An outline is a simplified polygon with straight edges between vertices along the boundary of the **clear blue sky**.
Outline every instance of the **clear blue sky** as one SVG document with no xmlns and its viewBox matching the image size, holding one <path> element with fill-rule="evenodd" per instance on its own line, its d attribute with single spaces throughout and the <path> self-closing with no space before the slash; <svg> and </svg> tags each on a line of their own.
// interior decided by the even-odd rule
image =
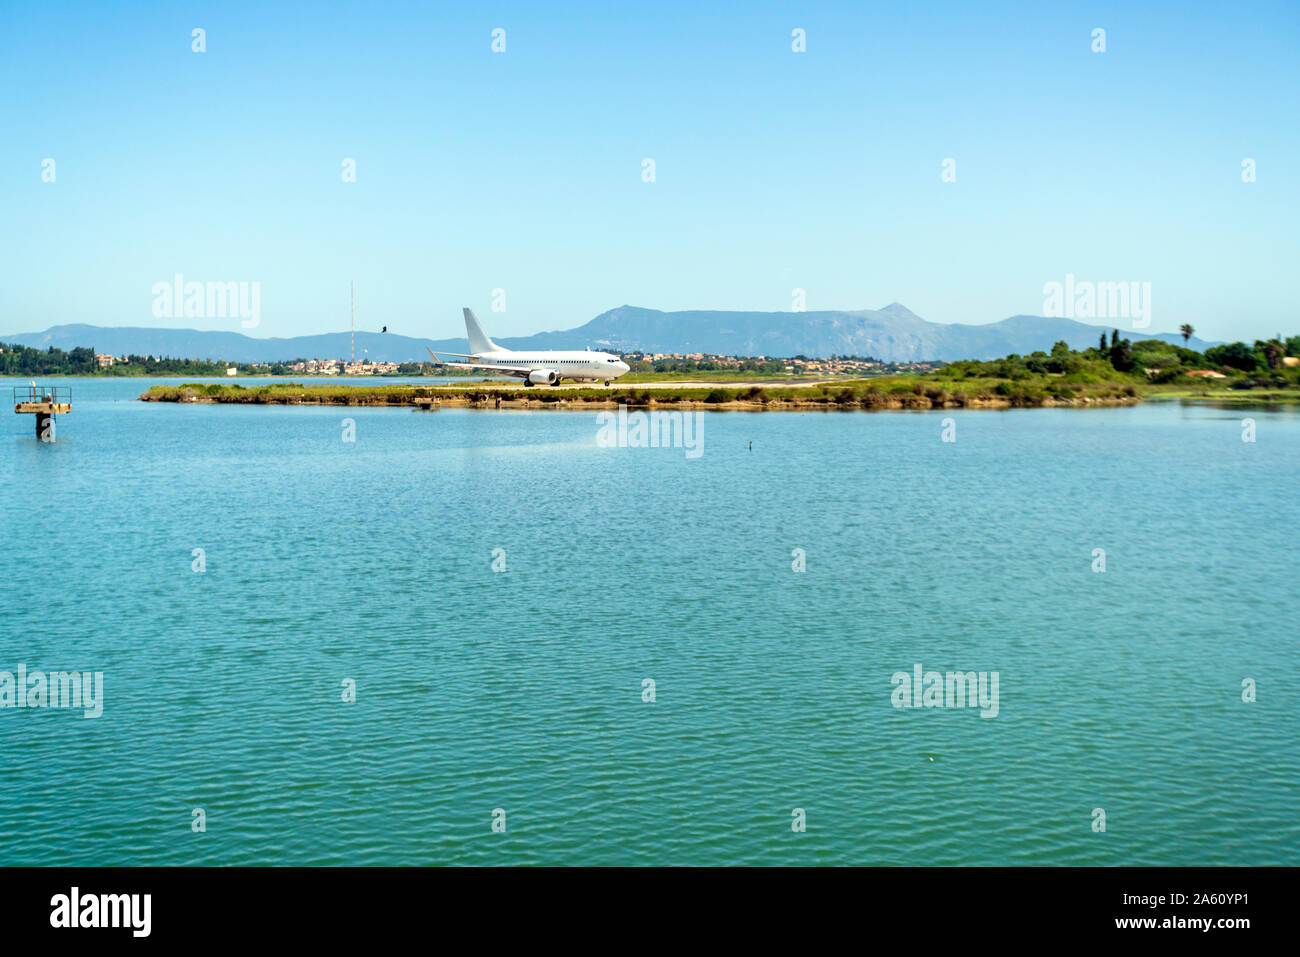
<svg viewBox="0 0 1300 957">
<path fill-rule="evenodd" d="M 495 335 L 575 327 L 612 306 L 790 310 L 792 288 L 807 290 L 807 308 L 875 308 L 897 300 L 931 321 L 981 323 L 1041 310 L 1045 281 L 1151 281 L 1153 332 L 1191 321 L 1204 338 L 1239 339 L 1300 332 L 1294 289 L 1299 262 L 1300 3 L 793 4 L 597 3 L 544 10 L 537 4 L 0 3 L 0 332 L 30 332 L 65 322 L 240 329 L 232 319 L 155 319 L 150 287 L 181 272 L 188 280 L 261 282 L 261 337 L 346 329 L 348 280 L 356 278 L 359 327 L 438 337 L 461 335 L 460 305 L 474 306 Z M 206 29 L 207 53 L 191 53 L 192 28 Z M 357 160 L 357 183 L 341 182 L 343 158 Z M 1106 29 L 1107 52 L 1091 52 L 1092 28 Z M 957 182 L 941 183 L 941 161 L 956 159 Z M 807 31 L 807 53 L 791 52 L 793 28 Z M 491 291 L 506 289 L 506 313 L 491 313 Z M 1240 181 L 1244 157 L 1257 161 L 1257 182 Z M 494 27 L 506 29 L 506 53 L 490 51 Z M 642 182 L 641 160 L 655 159 L 657 182 Z M 56 182 L 41 182 L 42 159 L 56 160 Z"/>
</svg>

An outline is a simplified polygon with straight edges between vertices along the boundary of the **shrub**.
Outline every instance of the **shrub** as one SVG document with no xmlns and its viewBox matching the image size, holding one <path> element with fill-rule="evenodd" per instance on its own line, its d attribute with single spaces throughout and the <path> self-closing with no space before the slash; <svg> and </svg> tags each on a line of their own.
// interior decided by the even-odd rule
<svg viewBox="0 0 1300 957">
<path fill-rule="evenodd" d="M 1204 354 L 1206 360 L 1210 363 L 1248 372 L 1253 371 L 1262 364 L 1259 357 L 1255 354 L 1251 348 L 1240 342 L 1235 342 L 1230 344 L 1208 348 Z"/>
</svg>

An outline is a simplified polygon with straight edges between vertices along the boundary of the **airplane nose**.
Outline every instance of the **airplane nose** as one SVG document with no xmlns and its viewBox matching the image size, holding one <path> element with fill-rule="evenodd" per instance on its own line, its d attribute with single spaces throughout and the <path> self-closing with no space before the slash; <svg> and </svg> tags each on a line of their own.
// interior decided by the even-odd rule
<svg viewBox="0 0 1300 957">
<path fill-rule="evenodd" d="M 630 367 L 627 363 L 620 361 L 618 365 L 620 372 L 625 373 L 629 371 Z"/>
</svg>

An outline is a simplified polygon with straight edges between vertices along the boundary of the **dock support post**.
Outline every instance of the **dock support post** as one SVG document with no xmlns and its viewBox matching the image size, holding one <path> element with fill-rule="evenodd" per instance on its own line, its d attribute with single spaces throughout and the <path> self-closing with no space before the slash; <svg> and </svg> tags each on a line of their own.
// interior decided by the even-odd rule
<svg viewBox="0 0 1300 957">
<path fill-rule="evenodd" d="M 42 412 L 38 412 L 35 417 L 36 423 L 36 438 L 41 441 L 46 442 L 51 442 L 55 440 L 55 418 L 53 414 Z"/>
</svg>

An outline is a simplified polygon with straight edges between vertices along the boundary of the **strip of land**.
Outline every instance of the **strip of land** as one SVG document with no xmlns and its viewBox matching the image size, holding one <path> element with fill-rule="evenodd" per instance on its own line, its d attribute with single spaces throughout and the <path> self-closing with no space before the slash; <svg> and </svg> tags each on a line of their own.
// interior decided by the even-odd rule
<svg viewBox="0 0 1300 957">
<path fill-rule="evenodd" d="M 614 386 L 573 385 L 527 387 L 521 382 L 493 380 L 360 386 L 334 382 L 312 385 L 273 382 L 250 386 L 234 383 L 159 385 L 139 397 L 146 401 L 197 403 L 365 406 L 586 409 L 625 406 L 752 410 L 841 409 L 883 410 L 984 409 L 1124 406 L 1155 398 L 1241 405 L 1300 403 L 1300 361 L 1286 357 L 1280 338 L 1251 348 L 1238 343 L 1202 354 L 1155 339 L 1133 343 L 1114 332 L 1109 341 L 1102 335 L 1098 346 L 1076 352 L 1060 341 L 1051 351 L 996 360 L 961 360 L 930 370 L 864 377 L 789 377 L 731 371 L 710 379 L 697 369 L 682 377 L 668 372 L 634 371 Z M 1203 368 L 1212 351 L 1218 368 Z"/>
<path fill-rule="evenodd" d="M 413 407 L 422 409 L 469 408 L 585 410 L 627 406 L 725 410 L 851 410 L 1000 409 L 1046 407 L 1094 408 L 1134 405 L 1146 398 L 1189 399 L 1218 402 L 1300 401 L 1300 390 L 1245 394 L 1209 389 L 1192 392 L 1151 386 L 1141 389 L 1132 384 L 1110 383 L 1084 389 L 1050 392 L 1044 387 L 999 388 L 1004 382 L 994 380 L 963 383 L 963 388 L 951 389 L 926 377 L 806 382 L 761 381 L 742 386 L 711 383 L 650 382 L 636 387 L 595 387 L 574 385 L 526 388 L 513 383 L 483 382 L 466 385 L 365 385 L 276 383 L 249 387 L 224 383 L 153 386 L 139 397 L 142 401 L 219 404 Z"/>
</svg>

